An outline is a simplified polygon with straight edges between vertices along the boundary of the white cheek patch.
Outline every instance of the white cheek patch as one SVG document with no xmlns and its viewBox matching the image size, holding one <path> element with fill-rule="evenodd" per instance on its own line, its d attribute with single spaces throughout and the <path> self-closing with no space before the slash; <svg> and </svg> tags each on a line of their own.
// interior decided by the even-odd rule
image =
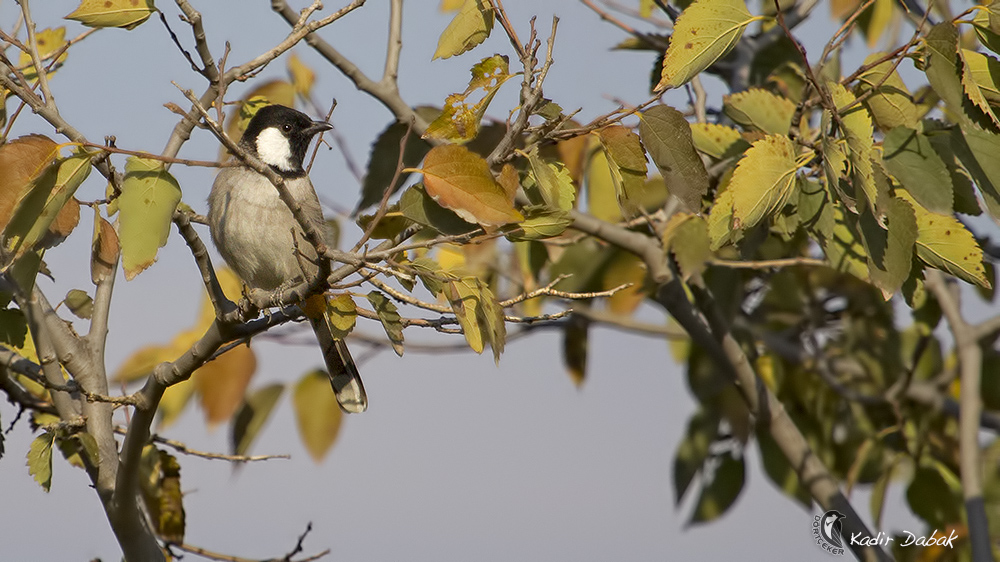
<svg viewBox="0 0 1000 562">
<path fill-rule="evenodd" d="M 265 129 L 257 136 L 256 143 L 257 153 L 259 157 L 264 163 L 277 168 L 283 171 L 295 171 L 292 162 L 292 154 L 290 144 L 287 138 L 276 127 L 270 127 Z"/>
</svg>

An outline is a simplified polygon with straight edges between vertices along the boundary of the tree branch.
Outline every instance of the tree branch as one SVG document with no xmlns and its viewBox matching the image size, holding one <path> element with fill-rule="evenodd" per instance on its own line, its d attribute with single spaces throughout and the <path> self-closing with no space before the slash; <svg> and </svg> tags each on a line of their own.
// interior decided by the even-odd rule
<svg viewBox="0 0 1000 562">
<path fill-rule="evenodd" d="M 982 460 L 978 437 L 982 409 L 981 392 L 982 353 L 974 328 L 967 323 L 961 314 L 959 294 L 948 285 L 941 271 L 928 268 L 925 272 L 926 286 L 937 298 L 954 338 L 959 361 L 961 390 L 959 420 L 960 472 L 973 557 L 976 562 L 993 560 L 992 550 L 983 496 L 981 466 Z"/>
</svg>

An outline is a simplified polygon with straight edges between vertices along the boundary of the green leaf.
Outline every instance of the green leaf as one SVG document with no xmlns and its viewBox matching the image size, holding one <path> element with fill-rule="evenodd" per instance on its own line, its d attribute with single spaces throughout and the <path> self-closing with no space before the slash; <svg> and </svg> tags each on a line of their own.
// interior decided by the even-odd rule
<svg viewBox="0 0 1000 562">
<path fill-rule="evenodd" d="M 429 124 L 422 137 L 446 140 L 453 143 L 466 143 L 478 136 L 480 125 L 488 106 L 502 85 L 513 76 L 509 71 L 508 58 L 502 55 L 494 55 L 479 62 L 471 68 L 472 78 L 465 92 L 449 95 L 439 116 Z M 469 99 L 477 94 L 482 95 L 478 102 Z"/>
<path fill-rule="evenodd" d="M 960 161 L 976 183 L 986 205 L 987 210 L 994 219 L 1000 219 L 1000 158 L 996 158 L 1000 151 L 1000 136 L 967 124 L 960 129 L 953 130 L 951 138 L 951 145 Z"/>
<path fill-rule="evenodd" d="M 925 38 L 926 47 L 925 51 L 924 70 L 931 86 L 936 94 L 943 100 L 949 116 L 953 118 L 965 128 L 969 124 L 974 123 L 981 127 L 990 128 L 993 122 L 966 97 L 966 87 L 963 83 L 962 76 L 965 65 L 958 51 L 959 31 L 951 20 L 933 26 Z"/>
<path fill-rule="evenodd" d="M 680 87 L 725 55 L 736 45 L 745 29 L 755 19 L 747 10 L 745 0 L 700 0 L 693 3 L 681 13 L 674 24 L 674 29 L 669 46 L 665 54 L 660 81 L 655 90 Z"/>
<path fill-rule="evenodd" d="M 503 312 L 488 286 L 475 277 L 467 276 L 449 282 L 444 287 L 444 292 L 461 326 L 468 345 L 477 353 L 482 353 L 486 342 L 490 344 L 496 362 L 498 362 L 504 348 L 506 336 L 506 329 Z"/>
<path fill-rule="evenodd" d="M 881 227 L 867 210 L 860 215 L 859 226 L 868 259 L 868 268 L 872 283 L 881 290 L 884 298 L 888 300 L 898 291 L 909 276 L 913 258 L 913 250 L 918 234 L 916 219 L 913 209 L 906 201 L 898 198 L 890 198 L 886 205 L 886 229 Z"/>
<path fill-rule="evenodd" d="M 464 234 L 475 230 L 479 227 L 464 220 L 452 211 L 441 206 L 430 197 L 422 184 L 416 184 L 405 190 L 400 198 L 399 210 L 405 218 L 417 223 L 431 228 L 443 234 L 450 235 Z"/>
<path fill-rule="evenodd" d="M 19 202 L 10 221 L 3 231 L 4 246 L 8 253 L 7 266 L 25 253 L 34 249 L 40 245 L 44 246 L 43 240 L 66 204 L 75 205 L 70 199 L 90 173 L 91 154 L 81 153 L 69 157 L 57 159 L 29 184 L 27 192 Z"/>
<path fill-rule="evenodd" d="M 995 53 L 1000 53 L 1000 3 L 993 1 L 982 9 L 977 10 L 973 19 L 973 27 L 981 43 L 986 47 Z"/>
<path fill-rule="evenodd" d="M 709 179 L 703 163 L 695 149 L 691 126 L 680 112 L 668 105 L 657 105 L 640 114 L 639 132 L 642 142 L 664 179 L 668 192 L 677 197 L 691 212 L 700 212 L 702 201 L 709 189 Z"/>
<path fill-rule="evenodd" d="M 877 216 L 877 189 L 875 183 L 872 163 L 874 127 L 864 105 L 854 105 L 853 108 L 841 113 L 841 122 L 844 128 L 842 132 L 847 142 L 847 156 L 851 166 L 851 178 L 857 195 L 864 194 L 868 200 L 869 206 Z M 831 82 L 828 86 L 834 104 L 841 109 L 855 102 L 856 98 L 840 84 Z"/>
<path fill-rule="evenodd" d="M 724 96 L 723 112 L 737 123 L 747 128 L 767 134 L 787 135 L 789 130 L 796 106 L 792 101 L 784 97 L 780 97 L 768 91 L 758 88 L 752 88 L 744 91 Z"/>
<path fill-rule="evenodd" d="M 380 202 L 386 190 L 395 193 L 407 180 L 411 172 L 402 171 L 396 176 L 397 165 L 402 164 L 403 169 L 416 167 L 431 148 L 430 144 L 412 132 L 406 140 L 401 163 L 400 160 L 400 150 L 403 140 L 410 128 L 407 124 L 394 122 L 380 133 L 372 147 L 369 157 L 366 174 L 363 182 L 361 199 L 355 210 L 356 213 Z M 415 108 L 415 112 L 428 122 L 433 120 L 441 112 L 435 108 L 423 106 Z"/>
<path fill-rule="evenodd" d="M 996 99 L 997 88 L 989 68 L 991 57 L 963 49 L 958 49 L 959 57 L 962 63 L 961 81 L 966 98 L 973 103 L 975 107 L 988 117 L 994 127 L 1000 127 L 1000 119 L 993 111 L 987 98 L 989 89 L 994 93 L 990 96 Z M 976 79 L 985 80 L 981 85 Z M 997 61 L 993 60 L 994 66 Z"/>
<path fill-rule="evenodd" d="M 575 314 L 570 316 L 569 321 L 565 324 L 563 332 L 563 362 L 574 385 L 579 388 L 586 381 L 589 332 L 590 321 L 584 317 Z"/>
<path fill-rule="evenodd" d="M 863 244 L 859 239 L 852 217 L 845 213 L 838 205 L 834 210 L 834 226 L 830 238 L 824 242 L 823 249 L 831 267 L 838 271 L 845 272 L 865 281 L 869 281 L 868 258 Z"/>
<path fill-rule="evenodd" d="M 889 73 L 893 66 L 893 60 L 888 60 L 866 70 L 858 77 L 861 87 L 859 93 L 863 94 L 875 90 L 864 102 L 870 111 L 876 124 L 885 131 L 901 126 L 915 128 L 917 123 L 917 109 L 905 84 L 896 71 Z M 867 65 L 877 60 L 884 57 L 885 53 L 873 53 L 867 56 L 863 64 Z"/>
<path fill-rule="evenodd" d="M 403 326 L 396 305 L 380 292 L 376 291 L 372 291 L 368 293 L 367 298 L 374 308 L 396 354 L 402 357 L 404 348 Z"/>
<path fill-rule="evenodd" d="M 342 414 L 334 393 L 330 389 L 329 377 L 324 370 L 314 370 L 304 375 L 295 386 L 292 398 L 300 437 L 306 449 L 315 462 L 320 462 L 336 441 L 341 426 Z"/>
<path fill-rule="evenodd" d="M 485 0 L 465 0 L 461 8 L 440 36 L 437 48 L 432 59 L 445 58 L 461 54 L 479 45 L 490 35 L 494 22 L 494 15 L 491 5 Z"/>
<path fill-rule="evenodd" d="M 698 523 L 712 521 L 726 512 L 735 502 L 743 488 L 745 480 L 745 466 L 743 457 L 736 457 L 730 450 L 719 455 L 713 456 L 711 463 L 717 463 L 712 471 L 702 471 L 704 479 L 700 496 L 696 504 L 691 519 L 691 523 Z"/>
<path fill-rule="evenodd" d="M 274 383 L 256 390 L 247 396 L 233 418 L 230 443 L 234 455 L 246 455 L 254 441 L 269 418 L 284 389 L 284 384 Z M 323 392 L 330 393 L 325 388 Z"/>
<path fill-rule="evenodd" d="M 602 128 L 599 134 L 609 165 L 617 199 L 624 216 L 629 217 L 637 215 L 642 207 L 641 200 L 645 186 L 647 170 L 645 153 L 639 137 L 626 127 L 618 125 Z"/>
<path fill-rule="evenodd" d="M 689 419 L 685 436 L 680 442 L 674 458 L 673 473 L 676 507 L 680 505 L 694 477 L 701 471 L 705 461 L 709 454 L 709 447 L 717 439 L 719 421 L 710 412 L 703 410 L 698 410 Z"/>
<path fill-rule="evenodd" d="M 532 174 L 544 201 L 547 206 L 564 211 L 572 210 L 576 194 L 572 179 L 567 168 L 560 162 L 545 160 L 539 156 L 537 150 L 533 150 L 527 155 Z"/>
<path fill-rule="evenodd" d="M 929 210 L 939 213 L 951 213 L 954 206 L 953 188 L 949 172 L 945 164 L 926 136 L 906 127 L 900 126 L 888 132 L 883 142 L 884 162 L 885 167 L 920 204 Z"/>
<path fill-rule="evenodd" d="M 23 312 L 17 309 L 6 308 L 8 309 L 0 309 L 0 342 L 15 350 L 20 349 L 24 347 L 28 330 L 26 317 Z"/>
<path fill-rule="evenodd" d="M 27 456 L 27 464 L 29 472 L 44 490 L 48 492 L 51 486 L 52 470 L 52 450 L 54 435 L 52 432 L 46 431 L 34 439 L 31 444 Z"/>
<path fill-rule="evenodd" d="M 132 279 L 155 262 L 158 249 L 166 244 L 170 229 L 173 213 L 180 201 L 181 193 L 179 184 L 165 169 L 162 162 L 130 156 L 126 163 L 121 195 L 118 200 L 120 209 L 119 228 L 123 269 L 127 280 Z"/>
<path fill-rule="evenodd" d="M 759 425 L 756 434 L 758 447 L 765 472 L 774 484 L 787 496 L 796 500 L 804 507 L 808 509 L 812 508 L 813 501 L 809 492 L 801 483 L 796 472 L 769 431 Z"/>
<path fill-rule="evenodd" d="M 433 148 L 426 156 L 423 167 L 424 183 L 428 194 L 440 205 L 453 211 L 468 222 L 491 226 L 496 226 L 522 221 L 524 217 L 513 207 L 513 199 L 494 178 L 485 160 L 478 155 L 459 145 L 441 145 Z"/>
<path fill-rule="evenodd" d="M 84 319 L 90 319 L 93 311 L 93 300 L 85 291 L 77 289 L 71 289 L 67 294 L 63 301 L 72 313 L 78 317 Z"/>
<path fill-rule="evenodd" d="M 796 185 L 796 172 L 798 167 L 796 161 L 795 147 L 787 137 L 782 135 L 769 135 L 755 142 L 737 166 L 727 191 L 732 192 L 733 210 L 733 229 L 742 230 L 751 228 L 772 213 L 784 206 Z"/>
<path fill-rule="evenodd" d="M 573 221 L 568 212 L 541 206 L 533 206 L 524 208 L 526 219 L 518 225 L 520 232 L 514 231 L 507 237 L 517 240 L 536 240 L 553 238 L 563 233 Z"/>
<path fill-rule="evenodd" d="M 986 276 L 983 264 L 983 251 L 973 236 L 962 223 L 952 216 L 933 213 L 922 207 L 915 200 L 911 200 L 906 192 L 896 192 L 899 196 L 911 204 L 915 213 L 918 232 L 916 243 L 917 255 L 928 265 L 947 272 L 970 283 L 987 288 L 991 288 L 991 282 Z"/>
<path fill-rule="evenodd" d="M 906 491 L 907 502 L 914 513 L 925 521 L 930 527 L 942 529 L 951 524 L 961 521 L 962 517 L 958 507 L 961 503 L 961 499 L 952 491 L 945 479 L 937 469 L 927 466 L 919 466 L 916 471 Z"/>
<path fill-rule="evenodd" d="M 1000 61 L 990 55 L 964 49 L 960 52 L 965 63 L 963 71 L 969 74 L 969 78 L 976 86 L 984 98 L 989 102 L 995 104 L 1000 102 Z"/>
<path fill-rule="evenodd" d="M 83 0 L 78 8 L 64 18 L 78 21 L 87 27 L 102 28 L 122 28 L 131 30 L 147 20 L 151 14 L 157 11 L 152 0 Z"/>
</svg>

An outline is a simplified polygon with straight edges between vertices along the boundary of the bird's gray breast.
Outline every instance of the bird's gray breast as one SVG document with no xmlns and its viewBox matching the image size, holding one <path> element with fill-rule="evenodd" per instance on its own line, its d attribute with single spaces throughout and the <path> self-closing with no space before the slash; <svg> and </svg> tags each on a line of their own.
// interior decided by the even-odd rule
<svg viewBox="0 0 1000 562">
<path fill-rule="evenodd" d="M 312 274 L 315 270 L 315 250 L 308 242 L 289 209 L 281 200 L 275 187 L 262 175 L 243 167 L 224 168 L 218 176 L 209 199 L 209 221 L 213 240 L 228 265 L 250 286 L 266 290 L 272 290 L 297 278 L 303 278 L 303 273 Z M 322 212 L 308 177 L 286 180 L 286 186 L 305 211 L 308 218 L 323 231 Z M 303 256 L 296 256 L 296 245 Z"/>
</svg>

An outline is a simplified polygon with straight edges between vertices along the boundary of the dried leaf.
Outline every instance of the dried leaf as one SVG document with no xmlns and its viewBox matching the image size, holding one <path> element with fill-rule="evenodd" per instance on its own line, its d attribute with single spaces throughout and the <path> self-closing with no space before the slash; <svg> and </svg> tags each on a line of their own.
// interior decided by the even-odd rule
<svg viewBox="0 0 1000 562">
<path fill-rule="evenodd" d="M 92 239 L 91 268 L 91 277 L 93 284 L 98 285 L 109 276 L 113 275 L 120 253 L 120 248 L 117 234 L 112 225 L 100 215 L 99 209 L 95 205 L 94 210 L 95 216 L 94 231 Z"/>
<path fill-rule="evenodd" d="M 256 369 L 256 359 L 252 350 L 247 345 L 239 345 L 228 350 L 211 361 L 206 363 L 195 371 L 192 377 L 200 397 L 200 401 L 208 425 L 213 426 L 230 419 L 244 401 L 246 389 Z"/>
</svg>

